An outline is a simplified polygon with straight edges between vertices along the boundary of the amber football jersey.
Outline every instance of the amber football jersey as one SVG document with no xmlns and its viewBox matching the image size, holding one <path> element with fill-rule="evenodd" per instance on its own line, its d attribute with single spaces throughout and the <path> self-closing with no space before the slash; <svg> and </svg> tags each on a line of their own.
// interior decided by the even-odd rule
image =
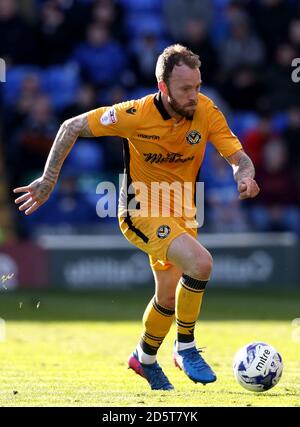
<svg viewBox="0 0 300 427">
<path fill-rule="evenodd" d="M 143 216 L 161 216 L 161 209 L 165 209 L 165 200 L 169 206 L 171 216 L 186 217 L 191 217 L 194 206 L 194 192 L 195 184 L 203 159 L 207 142 L 211 142 L 222 156 L 227 157 L 233 154 L 242 148 L 240 142 L 230 129 L 222 113 L 207 96 L 200 93 L 196 110 L 192 120 L 183 118 L 179 121 L 169 115 L 164 107 L 160 92 L 137 100 L 128 101 L 109 107 L 101 107 L 88 113 L 89 127 L 94 136 L 119 136 L 124 138 L 124 151 L 126 174 L 119 204 L 119 215 L 126 215 L 129 210 L 137 215 L 135 208 L 139 211 L 146 212 Z M 183 203 L 187 209 L 182 209 Z M 165 198 L 162 202 L 162 194 Z"/>
</svg>

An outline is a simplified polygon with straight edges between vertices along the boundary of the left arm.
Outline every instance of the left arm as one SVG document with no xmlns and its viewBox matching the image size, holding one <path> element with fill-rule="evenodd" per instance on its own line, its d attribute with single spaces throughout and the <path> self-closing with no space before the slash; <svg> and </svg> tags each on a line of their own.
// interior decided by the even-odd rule
<svg viewBox="0 0 300 427">
<path fill-rule="evenodd" d="M 260 190 L 254 178 L 255 174 L 255 169 L 253 164 L 251 160 L 247 154 L 242 149 L 225 158 L 233 169 L 234 178 L 237 183 L 238 190 L 240 194 L 239 198 L 242 199 L 252 198 L 256 197 Z"/>
<path fill-rule="evenodd" d="M 208 140 L 210 140 L 217 150 L 228 162 L 233 167 L 234 178 L 237 183 L 238 190 L 240 194 L 239 199 L 254 198 L 259 192 L 259 187 L 254 179 L 255 173 L 255 169 L 251 160 L 244 151 L 240 142 L 234 133 L 230 129 L 222 112 L 210 101 L 208 104 L 208 117 L 209 127 Z"/>
</svg>

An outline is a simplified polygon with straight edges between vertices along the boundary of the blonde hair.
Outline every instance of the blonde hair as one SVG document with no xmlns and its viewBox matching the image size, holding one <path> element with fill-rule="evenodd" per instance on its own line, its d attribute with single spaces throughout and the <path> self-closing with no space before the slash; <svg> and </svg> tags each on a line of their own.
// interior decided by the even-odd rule
<svg viewBox="0 0 300 427">
<path fill-rule="evenodd" d="M 155 74 L 158 82 L 163 81 L 167 84 L 170 76 L 175 65 L 180 65 L 184 64 L 193 69 L 196 68 L 200 68 L 201 62 L 198 55 L 194 54 L 191 50 L 179 44 L 175 44 L 169 46 L 162 52 L 158 58 L 156 66 Z"/>
</svg>

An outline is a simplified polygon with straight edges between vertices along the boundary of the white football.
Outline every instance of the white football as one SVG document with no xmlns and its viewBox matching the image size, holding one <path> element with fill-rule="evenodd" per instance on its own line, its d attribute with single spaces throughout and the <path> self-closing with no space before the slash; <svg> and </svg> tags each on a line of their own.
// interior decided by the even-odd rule
<svg viewBox="0 0 300 427">
<path fill-rule="evenodd" d="M 233 366 L 234 375 L 238 383 L 246 389 L 255 392 L 262 392 L 270 389 L 278 383 L 281 377 L 283 369 L 283 365 L 282 358 L 275 348 L 268 344 L 261 342 L 255 342 L 246 345 L 239 350 L 234 357 Z"/>
</svg>

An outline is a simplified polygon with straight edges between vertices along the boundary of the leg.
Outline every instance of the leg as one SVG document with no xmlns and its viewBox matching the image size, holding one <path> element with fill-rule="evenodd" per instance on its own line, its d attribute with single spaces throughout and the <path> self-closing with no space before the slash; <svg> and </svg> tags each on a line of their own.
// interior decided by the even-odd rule
<svg viewBox="0 0 300 427">
<path fill-rule="evenodd" d="M 156 289 L 155 290 L 155 298 L 158 304 L 171 310 L 175 310 L 175 296 L 177 284 L 179 280 L 182 275 L 182 270 L 173 265 L 166 270 L 153 270 L 155 282 Z"/>
<path fill-rule="evenodd" d="M 205 383 L 216 381 L 216 377 L 210 368 L 203 359 L 196 349 L 194 337 L 194 330 L 197 319 L 199 315 L 204 291 L 212 270 L 212 258 L 208 251 L 194 238 L 188 234 L 184 233 L 177 237 L 170 245 L 168 251 L 168 259 L 184 272 L 179 282 L 176 291 L 175 315 L 177 326 L 177 339 L 175 347 L 174 358 L 176 366 L 180 367 L 193 381 Z"/>
<path fill-rule="evenodd" d="M 150 301 L 143 315 L 143 322 L 144 328 L 142 336 L 137 349 L 140 362 L 148 364 L 155 362 L 158 350 L 169 330 L 173 322 L 175 310 L 175 294 L 178 281 L 182 274 L 181 270 L 174 266 L 170 266 L 167 270 L 153 270 L 155 282 L 155 295 Z"/>
<path fill-rule="evenodd" d="M 185 349 L 194 346 L 194 330 L 195 324 L 199 315 L 203 296 L 205 288 L 210 276 L 212 268 L 212 258 L 208 251 L 194 238 L 188 234 L 184 233 L 176 238 L 171 244 L 168 251 L 168 257 L 174 264 L 180 267 L 184 274 L 178 284 L 176 295 L 176 319 L 178 330 L 177 342 L 180 349 Z M 186 343 L 183 345 L 180 343 Z"/>
<path fill-rule="evenodd" d="M 183 233 L 172 241 L 168 249 L 167 256 L 169 261 L 170 261 L 187 275 L 196 279 L 205 281 L 209 280 L 212 269 L 213 262 L 212 257 L 210 254 L 197 240 L 187 233 Z"/>
<path fill-rule="evenodd" d="M 181 270 L 174 266 L 170 266 L 164 270 L 153 270 L 155 281 L 155 295 L 148 304 L 143 317 L 143 322 L 144 328 L 141 339 L 135 351 L 129 360 L 129 367 L 147 379 L 152 389 L 162 389 L 169 390 L 173 388 L 156 362 L 156 358 L 157 352 L 160 346 L 168 332 L 173 322 L 175 310 L 175 294 L 178 281 L 182 274 Z"/>
</svg>

